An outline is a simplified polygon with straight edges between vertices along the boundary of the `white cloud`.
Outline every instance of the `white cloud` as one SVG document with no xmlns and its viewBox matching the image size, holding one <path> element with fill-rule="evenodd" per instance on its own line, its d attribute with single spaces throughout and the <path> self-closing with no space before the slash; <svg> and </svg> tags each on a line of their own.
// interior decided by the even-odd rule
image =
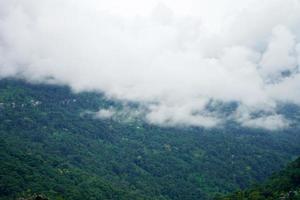
<svg viewBox="0 0 300 200">
<path fill-rule="evenodd" d="M 287 121 L 288 120 L 285 120 L 283 116 L 279 115 L 273 115 L 269 116 L 265 116 L 246 120 L 241 122 L 242 125 L 246 127 L 250 127 L 266 129 L 273 131 L 274 130 L 283 129 L 288 127 L 289 125 Z"/>
<path fill-rule="evenodd" d="M 284 79 L 282 82 L 275 84 L 269 85 L 267 89 L 267 91 L 271 97 L 277 101 L 283 102 L 294 103 L 300 105 L 300 92 L 299 94 L 300 88 L 300 75 L 299 73 L 297 74 Z"/>
<path fill-rule="evenodd" d="M 207 112 L 206 105 L 211 99 L 224 102 L 236 101 L 244 106 L 259 109 L 266 105 L 274 110 L 278 101 L 300 103 L 300 96 L 296 94 L 300 84 L 298 69 L 300 58 L 299 48 L 300 30 L 300 2 L 296 0 L 247 0 L 243 1 L 229 0 L 222 2 L 215 0 L 188 0 L 183 2 L 178 0 L 147 1 L 143 0 L 113 1 L 93 0 L 86 2 L 75 0 L 46 0 L 42 1 L 34 0 L 21 1 L 15 0 L 1 0 L 0 5 L 0 77 L 20 76 L 30 80 L 46 81 L 52 78 L 56 82 L 70 85 L 75 91 L 92 90 L 104 92 L 108 97 L 139 102 L 146 106 L 145 118 L 152 123 L 174 125 L 190 125 L 211 127 L 223 122 L 217 113 Z M 269 124 L 273 120 L 276 113 L 263 119 L 258 119 L 259 123 Z M 288 77 L 281 77 L 281 72 L 292 71 Z M 276 76 L 276 82 L 269 81 Z M 107 116 L 104 111 L 100 112 L 103 116 Z"/>
<path fill-rule="evenodd" d="M 100 109 L 96 114 L 95 112 L 95 116 L 102 119 L 108 119 L 113 117 L 116 112 L 115 110 L 111 109 Z"/>
<path fill-rule="evenodd" d="M 273 77 L 276 76 L 280 76 L 280 73 L 286 71 L 290 71 L 294 69 L 297 65 L 296 49 L 295 48 L 296 43 L 294 35 L 284 26 L 276 26 L 273 30 L 271 41 L 268 45 L 267 49 L 264 53 L 260 64 L 262 67 L 261 71 L 264 76 L 269 76 Z"/>
<path fill-rule="evenodd" d="M 240 123 L 242 126 L 249 127 L 265 129 L 273 131 L 275 130 L 282 129 L 289 127 L 289 122 L 281 115 L 275 113 L 273 109 L 274 105 L 261 105 L 261 107 L 251 107 L 240 105 L 242 106 L 239 106 L 235 113 L 234 117 L 236 121 Z M 260 111 L 260 113 L 254 113 L 258 111 Z M 259 114 L 256 117 L 255 114 Z"/>
</svg>

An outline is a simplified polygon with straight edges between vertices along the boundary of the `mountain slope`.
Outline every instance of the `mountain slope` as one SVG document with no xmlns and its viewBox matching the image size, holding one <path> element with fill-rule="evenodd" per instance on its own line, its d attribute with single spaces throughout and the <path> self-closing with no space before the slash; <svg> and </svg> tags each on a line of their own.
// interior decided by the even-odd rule
<svg viewBox="0 0 300 200">
<path fill-rule="evenodd" d="M 235 124 L 230 124 L 226 127 L 209 129 L 195 128 L 165 128 L 148 124 L 138 120 L 128 120 L 124 122 L 119 120 L 103 119 L 97 119 L 92 115 L 84 113 L 97 111 L 101 108 L 120 107 L 122 103 L 108 100 L 100 94 L 92 93 L 72 93 L 68 87 L 39 84 L 34 85 L 23 81 L 6 79 L 0 81 L 0 157 L 1 161 L 0 188 L 0 199 L 12 199 L 23 196 L 29 196 L 35 193 L 41 193 L 51 198 L 74 199 L 210 199 L 219 193 L 228 193 L 240 188 L 245 188 L 252 183 L 263 180 L 274 172 L 279 170 L 289 161 L 300 154 L 300 137 L 298 133 L 299 127 L 295 126 L 286 131 L 268 132 L 264 130 L 243 128 Z M 289 114 L 288 107 L 282 110 Z"/>
<path fill-rule="evenodd" d="M 251 200 L 258 199 L 267 199 L 272 200 L 277 199 L 281 199 L 300 200 L 300 157 L 290 164 L 283 170 L 275 174 L 263 184 L 257 186 L 243 191 L 239 191 L 234 194 L 228 196 L 223 198 L 218 199 L 228 200 L 249 199 Z"/>
</svg>

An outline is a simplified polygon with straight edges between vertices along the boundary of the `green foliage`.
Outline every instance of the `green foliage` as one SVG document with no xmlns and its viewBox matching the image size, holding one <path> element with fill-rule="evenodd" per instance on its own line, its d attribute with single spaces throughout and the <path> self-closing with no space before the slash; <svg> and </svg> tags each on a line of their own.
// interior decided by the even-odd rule
<svg viewBox="0 0 300 200">
<path fill-rule="evenodd" d="M 96 111 L 100 108 L 121 107 L 120 103 L 108 100 L 100 94 L 92 93 L 82 93 L 74 94 L 66 87 L 40 84 L 34 85 L 22 81 L 12 80 L 0 80 L 0 199 L 15 199 L 21 197 L 30 197 L 35 194 L 42 194 L 51 199 L 147 199 L 211 199 L 217 194 L 222 194 L 245 188 L 251 184 L 263 180 L 274 172 L 279 170 L 289 161 L 300 153 L 300 142 L 299 127 L 296 126 L 285 132 L 267 132 L 263 130 L 242 128 L 233 123 L 225 127 L 212 129 L 192 128 L 181 127 L 177 128 L 164 128 L 137 121 L 132 121 L 124 123 L 108 119 L 104 120 L 96 119 L 92 116 L 81 114 L 87 111 Z M 252 193 L 253 198 L 260 198 L 261 193 Z"/>
<path fill-rule="evenodd" d="M 275 174 L 263 184 L 259 185 L 247 190 L 239 191 L 234 194 L 230 195 L 226 197 L 220 197 L 216 199 L 223 200 L 237 200 L 241 199 L 256 200 L 263 200 L 267 199 L 272 200 L 277 199 L 296 200 L 300 200 L 300 158 L 289 164 L 287 168 Z"/>
</svg>

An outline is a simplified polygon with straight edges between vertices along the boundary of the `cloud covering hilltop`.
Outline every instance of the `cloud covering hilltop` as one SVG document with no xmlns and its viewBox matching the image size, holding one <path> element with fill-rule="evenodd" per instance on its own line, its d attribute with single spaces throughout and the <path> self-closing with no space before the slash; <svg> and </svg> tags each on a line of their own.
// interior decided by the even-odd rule
<svg viewBox="0 0 300 200">
<path fill-rule="evenodd" d="M 70 85 L 76 91 L 84 91 L 88 90 L 104 92 L 108 97 L 122 100 L 138 102 L 146 106 L 146 119 L 152 123 L 164 125 L 190 125 L 210 127 L 220 124 L 226 120 L 217 113 L 207 110 L 207 105 L 213 101 L 222 102 L 239 102 L 238 108 L 230 117 L 245 126 L 273 129 L 288 127 L 288 121 L 275 112 L 279 102 L 300 104 L 300 0 L 246 0 L 242 1 L 232 0 L 219 1 L 215 0 L 188 0 L 184 1 L 174 0 L 149 1 L 141 0 L 84 1 L 72 0 L 29 0 L 25 1 L 11 0 L 1 0 L 0 5 L 0 77 L 23 77 L 31 81 L 44 81 Z M 261 111 L 266 114 L 254 118 L 251 113 Z M 114 113 L 103 110 L 99 113 Z"/>
</svg>

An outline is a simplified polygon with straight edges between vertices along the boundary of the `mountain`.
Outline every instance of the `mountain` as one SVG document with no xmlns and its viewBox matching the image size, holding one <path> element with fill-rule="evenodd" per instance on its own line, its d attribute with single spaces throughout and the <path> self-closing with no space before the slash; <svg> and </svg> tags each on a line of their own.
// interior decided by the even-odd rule
<svg viewBox="0 0 300 200">
<path fill-rule="evenodd" d="M 265 199 L 272 200 L 277 199 L 300 200 L 300 157 L 298 159 L 291 163 L 283 170 L 275 174 L 263 184 L 254 187 L 250 189 L 239 191 L 233 194 L 223 198 L 221 197 L 217 199 L 221 200 L 234 200 L 245 199 L 256 200 Z"/>
<path fill-rule="evenodd" d="M 218 194 L 226 194 L 240 189 L 244 189 L 254 183 L 263 181 L 274 172 L 278 171 L 289 162 L 299 156 L 300 152 L 299 116 L 300 108 L 294 105 L 282 105 L 280 112 L 294 122 L 288 129 L 275 131 L 267 131 L 262 129 L 244 128 L 232 122 L 220 127 L 207 129 L 196 127 L 162 127 L 147 123 L 138 118 L 126 119 L 126 117 L 101 119 L 94 114 L 101 108 L 121 108 L 124 103 L 119 101 L 110 100 L 100 93 L 90 92 L 74 93 L 66 86 L 61 86 L 37 83 L 33 84 L 22 80 L 10 79 L 2 79 L 0 85 L 0 199 L 14 199 L 22 197 L 28 197 L 38 194 L 44 195 L 51 199 L 159 199 L 163 200 L 172 199 L 178 200 L 191 199 L 212 199 Z M 128 107 L 133 111 L 136 105 L 129 103 Z M 233 107 L 229 106 L 225 108 L 230 111 Z"/>
</svg>

